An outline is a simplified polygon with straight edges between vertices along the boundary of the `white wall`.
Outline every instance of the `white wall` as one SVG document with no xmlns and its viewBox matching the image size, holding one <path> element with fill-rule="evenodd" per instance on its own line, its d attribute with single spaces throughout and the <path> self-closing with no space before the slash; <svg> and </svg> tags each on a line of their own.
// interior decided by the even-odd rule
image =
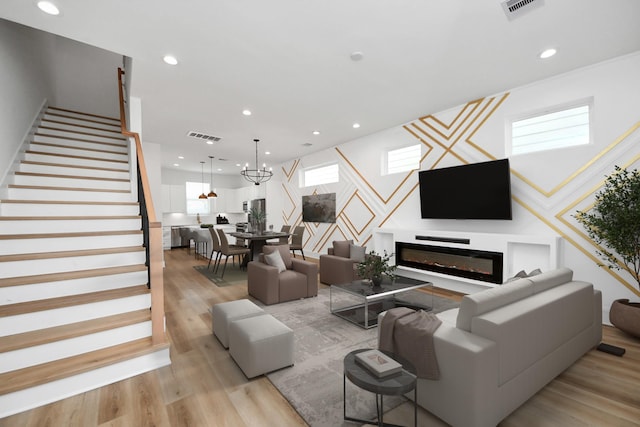
<svg viewBox="0 0 640 427">
<path fill-rule="evenodd" d="M 573 269 L 575 278 L 592 281 L 602 292 L 605 311 L 616 298 L 638 299 L 640 292 L 629 276 L 621 273 L 619 278 L 598 267 L 594 247 L 572 216 L 576 210 L 588 208 L 593 199 L 593 193 L 616 164 L 636 168 L 640 165 L 640 52 L 481 99 L 445 111 L 432 113 L 404 124 L 283 164 L 278 170 L 291 170 L 299 159 L 296 172 L 290 178 L 282 176 L 284 204 L 282 214 L 294 225 L 301 223 L 301 196 L 316 193 L 336 192 L 338 217 L 336 224 L 305 224 L 308 234 L 304 252 L 320 254 L 335 240 L 347 238 L 373 248 L 372 234 L 378 227 L 400 229 L 562 236 L 563 240 L 562 263 Z M 420 218 L 417 172 L 381 176 L 382 151 L 417 143 L 422 144 L 422 170 L 506 157 L 506 126 L 510 119 L 526 113 L 538 111 L 587 98 L 593 98 L 593 140 L 590 145 L 511 157 L 513 205 L 513 221 L 425 220 Z M 302 169 L 336 161 L 340 167 L 340 183 L 299 189 L 297 175 Z"/>
<path fill-rule="evenodd" d="M 34 120 L 44 102 L 52 97 L 51 84 L 46 65 L 42 59 L 42 49 L 43 35 L 24 26 L 0 19 L 0 175 L 0 182 L 3 182 L 17 151 L 27 135 Z"/>
</svg>

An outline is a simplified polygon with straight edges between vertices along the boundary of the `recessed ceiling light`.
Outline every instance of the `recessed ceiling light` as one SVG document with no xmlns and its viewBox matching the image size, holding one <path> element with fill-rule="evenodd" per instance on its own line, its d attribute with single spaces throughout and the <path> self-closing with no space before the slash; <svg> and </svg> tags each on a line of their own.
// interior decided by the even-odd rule
<svg viewBox="0 0 640 427">
<path fill-rule="evenodd" d="M 184 159 L 184 156 L 178 156 L 178 159 Z"/>
<path fill-rule="evenodd" d="M 320 133 L 320 131 L 316 131 L 318 130 L 312 132 L 314 136 L 315 135 L 319 135 Z"/>
<path fill-rule="evenodd" d="M 241 167 L 241 164 L 240 163 L 236 163 L 237 168 L 238 167 Z"/>
<path fill-rule="evenodd" d="M 165 55 L 163 59 L 165 63 L 169 64 L 170 65 L 176 65 L 178 64 L 178 60 L 173 56 L 169 55 Z"/>
<path fill-rule="evenodd" d="M 210 140 L 208 140 L 207 139 L 206 144 L 211 145 L 213 145 L 214 142 Z"/>
<path fill-rule="evenodd" d="M 178 163 L 174 163 L 173 166 L 177 167 L 180 165 Z"/>
<path fill-rule="evenodd" d="M 356 129 L 360 127 L 360 124 L 359 123 L 355 123 L 351 126 L 355 129 Z"/>
<path fill-rule="evenodd" d="M 41 1 L 37 3 L 38 8 L 44 12 L 51 15 L 59 15 L 60 12 L 58 8 L 52 3 L 48 1 Z"/>
<path fill-rule="evenodd" d="M 540 53 L 539 57 L 542 59 L 546 59 L 551 57 L 555 55 L 557 53 L 556 49 L 552 48 L 549 48 Z"/>
<path fill-rule="evenodd" d="M 271 153 L 269 151 L 265 151 L 265 155 L 270 155 Z"/>
<path fill-rule="evenodd" d="M 249 116 L 253 113 L 250 110 L 246 109 L 242 111 L 242 114 L 246 116 Z"/>
<path fill-rule="evenodd" d="M 363 53 L 359 51 L 355 51 L 350 54 L 350 59 L 353 61 L 359 61 L 363 59 Z"/>
</svg>

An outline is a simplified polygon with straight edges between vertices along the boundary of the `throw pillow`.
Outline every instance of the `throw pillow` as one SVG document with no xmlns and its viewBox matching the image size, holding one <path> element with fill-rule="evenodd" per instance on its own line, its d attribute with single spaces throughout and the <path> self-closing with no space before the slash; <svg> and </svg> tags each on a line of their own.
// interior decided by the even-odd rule
<svg viewBox="0 0 640 427">
<path fill-rule="evenodd" d="M 519 279 L 522 278 L 526 278 L 527 276 L 526 272 L 523 270 L 521 270 L 512 277 L 507 279 L 504 283 L 508 283 Z"/>
<path fill-rule="evenodd" d="M 266 255 L 275 252 L 279 252 L 282 260 L 287 270 L 292 268 L 292 262 L 290 250 L 289 245 L 265 245 L 263 248 L 263 254 Z"/>
<path fill-rule="evenodd" d="M 528 277 L 530 277 L 538 275 L 542 273 L 541 269 L 538 268 L 533 270 L 528 274 Z"/>
<path fill-rule="evenodd" d="M 273 266 L 277 268 L 279 273 L 280 273 L 286 270 L 286 267 L 283 261 L 279 251 L 274 251 L 274 252 L 267 254 L 263 255 L 267 265 Z"/>
<path fill-rule="evenodd" d="M 335 256 L 339 256 L 345 258 L 349 258 L 350 256 L 350 245 L 353 244 L 353 240 L 346 240 L 344 241 L 333 241 L 333 251 Z"/>
<path fill-rule="evenodd" d="M 364 262 L 365 258 L 366 251 L 366 247 L 354 245 L 352 243 L 350 246 L 350 259 L 356 262 L 361 263 L 359 262 Z"/>
</svg>

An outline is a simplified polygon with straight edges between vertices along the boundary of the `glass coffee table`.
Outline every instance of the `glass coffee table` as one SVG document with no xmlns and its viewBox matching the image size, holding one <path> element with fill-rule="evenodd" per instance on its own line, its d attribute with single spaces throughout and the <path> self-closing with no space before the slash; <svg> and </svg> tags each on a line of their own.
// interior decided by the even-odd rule
<svg viewBox="0 0 640 427">
<path fill-rule="evenodd" d="M 365 329 L 377 326 L 377 318 L 378 314 L 389 309 L 402 306 L 430 311 L 433 305 L 432 283 L 400 276 L 396 276 L 393 280 L 385 278 L 380 286 L 373 286 L 368 280 L 357 280 L 350 283 L 334 285 L 330 286 L 330 312 Z"/>
</svg>

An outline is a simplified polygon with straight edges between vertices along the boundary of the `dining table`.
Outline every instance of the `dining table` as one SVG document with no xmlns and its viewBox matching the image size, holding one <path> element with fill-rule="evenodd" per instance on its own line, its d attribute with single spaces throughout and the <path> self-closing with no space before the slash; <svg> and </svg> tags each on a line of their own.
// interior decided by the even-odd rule
<svg viewBox="0 0 640 427">
<path fill-rule="evenodd" d="M 232 232 L 228 233 L 230 236 L 248 241 L 248 246 L 250 250 L 248 256 L 244 258 L 243 265 L 244 267 L 250 261 L 257 258 L 257 256 L 261 253 L 264 246 L 268 240 L 277 239 L 291 236 L 291 233 L 283 232 L 278 232 L 266 231 L 262 233 L 240 232 Z"/>
</svg>

